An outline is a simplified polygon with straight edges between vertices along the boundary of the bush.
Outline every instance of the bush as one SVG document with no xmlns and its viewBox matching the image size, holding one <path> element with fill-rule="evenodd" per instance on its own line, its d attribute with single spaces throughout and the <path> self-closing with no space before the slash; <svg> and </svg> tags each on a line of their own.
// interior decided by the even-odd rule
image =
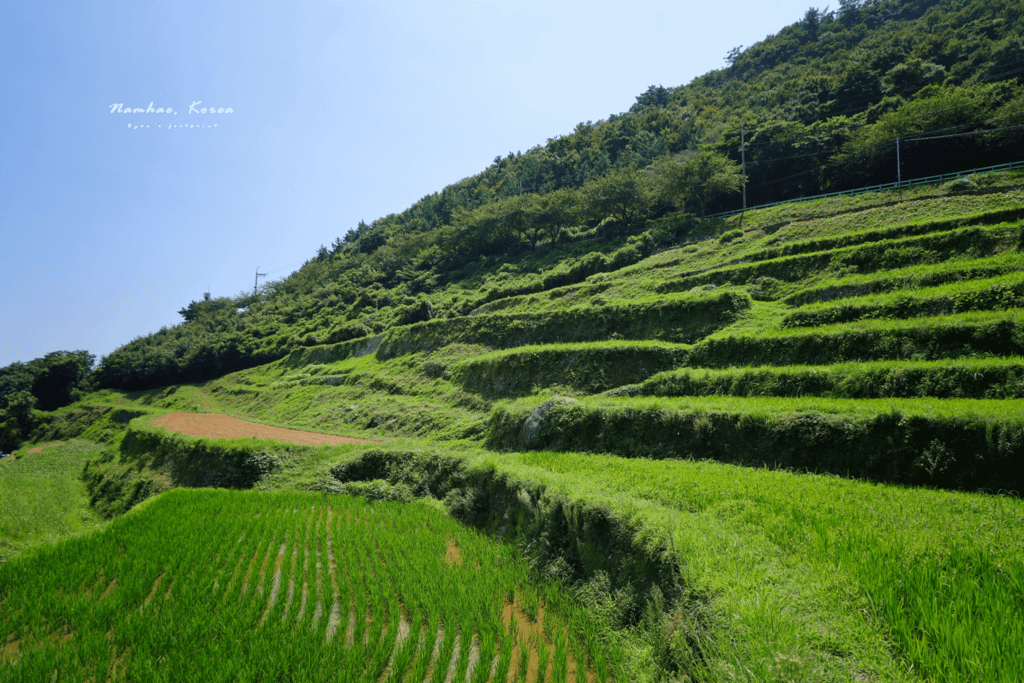
<svg viewBox="0 0 1024 683">
<path fill-rule="evenodd" d="M 718 243 L 725 244 L 731 242 L 737 239 L 742 237 L 744 233 L 741 229 L 734 229 L 722 234 L 718 239 Z"/>
</svg>

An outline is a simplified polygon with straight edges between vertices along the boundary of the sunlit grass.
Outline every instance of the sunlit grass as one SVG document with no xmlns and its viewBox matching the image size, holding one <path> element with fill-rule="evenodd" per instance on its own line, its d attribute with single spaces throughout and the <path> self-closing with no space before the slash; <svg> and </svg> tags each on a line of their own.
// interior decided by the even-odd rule
<svg viewBox="0 0 1024 683">
<path fill-rule="evenodd" d="M 841 608 L 843 584 L 848 580 L 865 602 L 867 617 L 878 620 L 908 664 L 930 681 L 1015 681 L 1024 676 L 1024 538 L 1018 532 L 1024 522 L 1024 503 L 1017 498 L 881 486 L 834 477 L 773 472 L 706 462 L 671 462 L 568 453 L 528 453 L 513 456 L 521 465 L 560 475 L 562 486 L 595 488 L 637 506 L 646 501 L 674 511 L 665 526 L 675 531 L 681 563 L 704 575 L 703 580 L 719 585 L 735 582 L 748 588 L 724 599 L 738 609 L 756 610 L 756 584 L 743 577 L 749 568 L 735 566 L 729 557 L 715 557 L 716 543 L 701 544 L 684 526 L 706 517 L 722 520 L 742 538 L 767 539 L 797 572 L 804 561 L 812 570 L 802 579 L 809 584 L 832 575 L 840 591 L 822 599 L 836 602 L 817 607 L 825 614 Z M 733 580 L 714 572 L 726 572 Z"/>
<path fill-rule="evenodd" d="M 380 680 L 404 680 L 412 669 L 442 681 L 450 667 L 483 681 L 514 644 L 534 650 L 568 635 L 569 651 L 581 668 L 591 668 L 597 660 L 621 663 L 622 655 L 613 641 L 595 642 L 588 617 L 555 585 L 533 586 L 527 564 L 515 558 L 513 549 L 468 530 L 435 508 L 420 504 L 367 503 L 357 498 L 293 493 L 269 494 L 175 490 L 112 522 L 104 532 L 66 542 L 0 567 L 0 627 L 19 641 L 11 661 L 0 663 L 0 681 L 48 681 L 54 670 L 71 680 L 122 678 L 129 680 Z M 540 600 L 549 607 L 543 626 L 550 635 L 530 645 L 527 633 L 511 634 L 505 606 Z M 432 656 L 436 643 L 458 641 L 447 660 Z M 555 666 L 553 681 L 567 681 L 566 668 Z"/>
<path fill-rule="evenodd" d="M 49 446 L 36 453 L 27 453 L 35 444 L 26 444 L 15 459 L 5 458 L 0 464 L 0 563 L 37 546 L 52 543 L 61 538 L 99 527 L 102 520 L 90 509 L 85 487 L 79 478 L 84 463 L 102 447 L 88 441 L 76 440 L 61 446 Z"/>
</svg>

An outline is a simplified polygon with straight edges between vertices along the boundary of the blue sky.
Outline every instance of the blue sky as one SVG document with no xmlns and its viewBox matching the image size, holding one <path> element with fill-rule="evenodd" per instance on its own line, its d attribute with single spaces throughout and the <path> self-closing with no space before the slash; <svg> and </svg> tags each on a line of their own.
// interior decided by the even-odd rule
<svg viewBox="0 0 1024 683">
<path fill-rule="evenodd" d="M 39 357 L 50 351 L 85 349 L 101 357 L 134 338 L 180 322 L 178 310 L 207 291 L 219 297 L 253 287 L 255 269 L 279 280 L 360 221 L 401 211 L 422 197 L 484 169 L 496 155 L 530 148 L 583 122 L 625 111 L 650 84 L 679 85 L 722 65 L 729 48 L 751 44 L 803 17 L 808 1 L 752 2 L 502 2 L 454 0 L 445 3 L 296 1 L 285 3 L 113 2 L 63 3 L 14 1 L 6 4 L 0 28 L 0 79 L 7 93 L 0 120 L 0 366 Z M 111 114 L 114 105 L 175 109 L 175 114 Z M 233 114 L 189 113 L 194 108 L 233 108 Z"/>
</svg>

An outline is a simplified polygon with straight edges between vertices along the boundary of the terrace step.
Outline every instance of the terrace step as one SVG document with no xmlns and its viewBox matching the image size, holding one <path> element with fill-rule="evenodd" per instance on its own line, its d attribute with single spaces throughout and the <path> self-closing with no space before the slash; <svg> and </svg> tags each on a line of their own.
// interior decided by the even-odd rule
<svg viewBox="0 0 1024 683">
<path fill-rule="evenodd" d="M 541 313 L 490 314 L 431 321 L 388 330 L 376 354 L 379 359 L 384 360 L 411 353 L 430 351 L 451 344 L 480 344 L 498 349 L 544 344 L 598 341 L 610 339 L 615 335 L 628 340 L 659 340 L 677 343 L 692 343 L 736 321 L 752 304 L 748 294 L 738 291 L 718 292 L 611 302 L 602 306 L 581 306 Z"/>
<path fill-rule="evenodd" d="M 765 366 L 721 369 L 681 368 L 660 373 L 641 383 L 617 388 L 605 392 L 605 396 L 728 396 L 751 397 L 759 396 L 844 398 L 853 399 L 904 398 L 1024 399 L 1024 358 L 989 358 L 928 361 L 883 361 L 815 366 Z"/>
<path fill-rule="evenodd" d="M 606 452 L 628 457 L 706 459 L 748 466 L 831 473 L 883 482 L 975 490 L 1020 490 L 1023 483 L 1020 464 L 1024 456 L 1024 401 L 995 401 L 956 399 L 894 399 L 744 398 L 715 396 L 695 398 L 621 398 L 593 397 L 572 401 L 548 401 L 539 411 L 535 401 L 524 400 L 496 406 L 491 415 L 488 440 L 491 447 L 534 450 Z M 531 418 L 529 434 L 523 427 Z"/>
<path fill-rule="evenodd" d="M 782 298 L 781 302 L 795 307 L 816 303 L 876 294 L 938 286 L 958 282 L 966 282 L 1016 274 L 1024 271 L 1024 254 L 1018 251 L 1006 251 L 989 258 L 929 264 L 887 271 L 882 274 L 854 275 L 820 282 Z"/>
<path fill-rule="evenodd" d="M 730 367 L 772 365 L 823 365 L 854 361 L 897 360 L 932 360 L 946 358 L 1024 355 L 1024 311 L 1018 309 L 1009 311 L 981 312 L 903 320 L 861 320 L 849 323 L 811 328 L 795 328 L 735 334 L 722 334 L 707 338 L 694 346 L 688 359 L 690 367 Z"/>
<path fill-rule="evenodd" d="M 689 351 L 689 345 L 647 341 L 635 342 L 615 341 L 521 347 L 487 354 L 458 363 L 450 372 L 449 379 L 465 390 L 495 398 L 529 395 L 537 390 L 557 386 L 571 387 L 575 390 L 592 393 L 642 380 L 655 374 L 683 364 Z"/>
<path fill-rule="evenodd" d="M 856 271 L 860 273 L 880 271 L 946 260 L 966 252 L 984 256 L 994 254 L 1009 248 L 1017 242 L 1018 227 L 1002 224 L 995 226 L 974 226 L 923 235 L 888 239 L 862 244 L 744 263 L 712 267 L 703 271 L 684 272 L 676 279 L 660 284 L 657 290 L 663 293 L 686 291 L 702 285 L 748 284 L 764 276 L 787 282 L 794 282 L 827 273 Z"/>
<path fill-rule="evenodd" d="M 882 318 L 901 319 L 930 316 L 949 315 L 971 311 L 1005 310 L 1024 306 L 1024 271 L 1009 275 L 920 289 L 912 293 L 902 292 L 869 295 L 844 299 L 836 303 L 831 302 L 805 305 L 785 316 L 781 323 L 783 327 L 810 327 L 850 322 L 866 318 Z"/>
</svg>

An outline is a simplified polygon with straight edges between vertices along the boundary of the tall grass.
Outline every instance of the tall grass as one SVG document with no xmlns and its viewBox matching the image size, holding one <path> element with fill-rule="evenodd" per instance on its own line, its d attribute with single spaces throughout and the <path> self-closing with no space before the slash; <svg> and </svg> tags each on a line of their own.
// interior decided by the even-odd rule
<svg viewBox="0 0 1024 683">
<path fill-rule="evenodd" d="M 869 294 L 938 286 L 948 283 L 1002 276 L 1024 270 L 1024 255 L 1018 251 L 1005 251 L 988 258 L 970 258 L 968 251 L 963 257 L 938 263 L 928 263 L 885 271 L 881 273 L 856 274 L 816 280 L 813 284 L 784 298 L 785 303 L 798 306 Z"/>
<path fill-rule="evenodd" d="M 735 467 L 711 462 L 680 462 L 618 459 L 605 456 L 547 452 L 515 455 L 517 466 L 561 475 L 565 484 L 599 489 L 641 507 L 649 503 L 677 511 L 662 523 L 675 530 L 681 565 L 739 575 L 766 571 L 765 565 L 741 565 L 731 549 L 724 558 L 713 557 L 716 542 L 686 544 L 683 526 L 718 519 L 742 538 L 764 538 L 795 568 L 806 565 L 805 586 L 831 575 L 834 588 L 818 596 L 827 601 L 816 608 L 823 614 L 862 598 L 866 618 L 879 620 L 909 670 L 929 681 L 1016 681 L 1024 676 L 1024 541 L 1018 532 L 1024 522 L 1024 503 L 1018 498 L 880 486 L 834 477 L 803 475 Z M 715 583 L 744 585 L 745 581 L 718 576 Z M 823 646 L 842 651 L 841 637 Z M 855 586 L 853 594 L 843 593 L 847 579 Z M 756 581 L 748 594 L 742 600 L 755 600 Z"/>
<path fill-rule="evenodd" d="M 1019 463 L 1024 454 L 1024 401 L 947 399 L 860 399 L 702 396 L 698 397 L 584 398 L 577 402 L 552 401 L 539 410 L 535 401 L 522 400 L 497 406 L 492 413 L 488 444 L 498 448 L 606 452 L 637 458 L 691 458 L 855 476 L 878 481 L 980 490 L 1024 490 Z"/>
</svg>

